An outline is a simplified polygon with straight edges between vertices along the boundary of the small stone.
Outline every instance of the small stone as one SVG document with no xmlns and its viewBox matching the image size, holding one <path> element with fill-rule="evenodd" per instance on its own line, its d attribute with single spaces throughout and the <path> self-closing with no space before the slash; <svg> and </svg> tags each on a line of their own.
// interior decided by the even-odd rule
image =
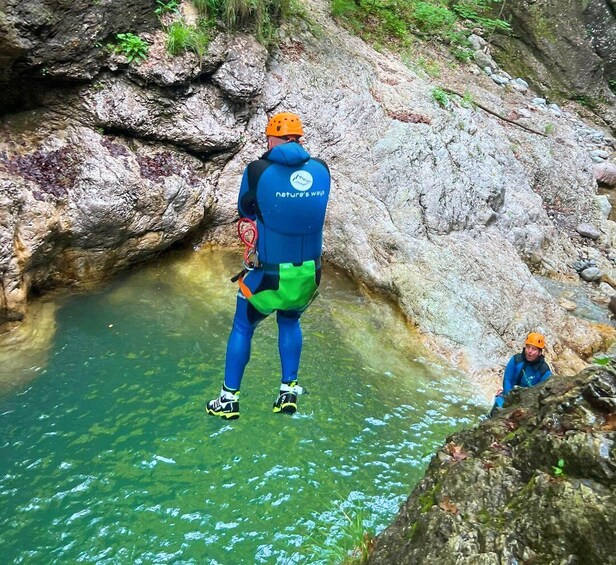
<svg viewBox="0 0 616 565">
<path fill-rule="evenodd" d="M 579 259 L 581 260 L 576 260 L 572 265 L 573 268 L 576 272 L 581 273 L 582 271 L 590 266 L 587 260 Z"/>
<path fill-rule="evenodd" d="M 577 226 L 576 230 L 581 236 L 589 238 L 594 240 L 598 239 L 601 233 L 597 228 L 590 224 L 582 223 Z"/>
<path fill-rule="evenodd" d="M 594 203 L 596 207 L 600 212 L 602 216 L 606 219 L 608 219 L 612 209 L 609 199 L 606 195 L 598 195 L 594 197 Z"/>
<path fill-rule="evenodd" d="M 500 85 L 505 85 L 509 83 L 509 79 L 499 74 L 493 74 L 495 75 L 491 75 L 492 80 L 496 83 Z"/>
<path fill-rule="evenodd" d="M 471 46 L 475 52 L 476 51 L 480 50 L 487 45 L 487 41 L 485 39 L 478 35 L 473 33 L 473 34 L 469 35 L 467 39 L 471 45 Z"/>
<path fill-rule="evenodd" d="M 553 113 L 558 116 L 562 116 L 562 112 L 558 105 L 552 103 L 548 105 L 548 109 Z"/>
<path fill-rule="evenodd" d="M 512 86 L 517 90 L 521 92 L 525 92 L 528 90 L 529 86 L 527 82 L 520 78 L 517 78 L 512 81 Z"/>
<path fill-rule="evenodd" d="M 565 310 L 570 312 L 576 310 L 577 306 L 573 301 L 562 298 L 558 300 L 559 305 Z"/>
<path fill-rule="evenodd" d="M 616 164 L 609 162 L 601 162 L 601 163 L 593 167 L 593 174 L 596 180 L 603 185 L 607 187 L 612 188 L 616 187 Z"/>
<path fill-rule="evenodd" d="M 608 152 L 603 150 L 599 150 L 595 149 L 590 152 L 591 158 L 596 157 L 600 160 L 602 161 L 606 160 L 609 156 Z"/>
<path fill-rule="evenodd" d="M 546 107 L 547 105 L 547 101 L 543 98 L 533 98 L 531 101 L 531 103 L 537 106 Z"/>
<path fill-rule="evenodd" d="M 596 281 L 600 279 L 602 275 L 602 273 L 600 269 L 596 267 L 588 267 L 581 272 L 580 275 L 582 279 L 588 282 L 592 282 Z"/>
<path fill-rule="evenodd" d="M 526 118 L 530 118 L 532 115 L 530 111 L 528 109 L 524 108 L 521 108 L 516 111 L 520 114 L 521 117 Z"/>
<path fill-rule="evenodd" d="M 616 296 L 616 289 L 615 289 L 609 284 L 605 282 L 601 282 L 599 286 L 599 290 L 605 295 L 608 297 Z"/>
</svg>

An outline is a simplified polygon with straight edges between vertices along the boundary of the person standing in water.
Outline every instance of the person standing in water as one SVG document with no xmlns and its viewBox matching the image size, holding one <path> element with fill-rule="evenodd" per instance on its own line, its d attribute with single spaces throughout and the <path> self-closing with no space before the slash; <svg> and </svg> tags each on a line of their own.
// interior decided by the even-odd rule
<svg viewBox="0 0 616 565">
<path fill-rule="evenodd" d="M 302 390 L 298 383 L 298 372 L 302 347 L 301 315 L 317 295 L 321 276 L 321 258 L 324 220 L 329 197 L 331 180 L 328 167 L 322 160 L 311 157 L 299 142 L 304 133 L 300 117 L 294 113 L 283 112 L 272 117 L 266 126 L 267 152 L 247 166 L 243 175 L 238 200 L 239 218 L 247 218 L 256 224 L 256 259 L 240 277 L 234 321 L 227 345 L 224 380 L 220 395 L 206 404 L 206 413 L 228 419 L 239 419 L 239 392 L 245 368 L 250 358 L 252 336 L 258 324 L 275 311 L 279 337 L 278 342 L 282 373 L 278 396 L 273 405 L 273 412 L 291 414 L 297 410 L 297 398 Z"/>
<path fill-rule="evenodd" d="M 543 354 L 546 344 L 545 338 L 542 334 L 536 333 L 529 333 L 525 341 L 522 352 L 512 356 L 505 369 L 503 380 L 503 389 L 497 393 L 490 415 L 494 414 L 496 410 L 503 407 L 505 396 L 512 390 L 514 386 L 527 387 L 535 386 L 548 379 L 552 373 L 550 368 L 545 359 Z"/>
</svg>

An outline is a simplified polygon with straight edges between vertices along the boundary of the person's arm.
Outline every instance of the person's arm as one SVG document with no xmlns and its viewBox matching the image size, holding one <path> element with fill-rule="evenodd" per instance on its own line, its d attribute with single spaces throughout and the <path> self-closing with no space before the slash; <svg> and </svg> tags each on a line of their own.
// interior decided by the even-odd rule
<svg viewBox="0 0 616 565">
<path fill-rule="evenodd" d="M 552 374 L 551 369 L 550 371 L 549 365 L 548 367 L 546 363 L 547 369 L 547 371 L 541 375 L 539 379 L 536 384 L 539 384 L 547 380 Z"/>
<path fill-rule="evenodd" d="M 256 218 L 256 190 L 251 190 L 248 179 L 248 168 L 247 166 L 242 178 L 238 199 L 238 210 L 240 217 L 245 217 L 255 221 Z"/>
<path fill-rule="evenodd" d="M 502 395 L 504 396 L 508 394 L 517 383 L 515 356 L 513 356 L 509 361 L 505 369 L 503 380 L 503 390 Z"/>
</svg>

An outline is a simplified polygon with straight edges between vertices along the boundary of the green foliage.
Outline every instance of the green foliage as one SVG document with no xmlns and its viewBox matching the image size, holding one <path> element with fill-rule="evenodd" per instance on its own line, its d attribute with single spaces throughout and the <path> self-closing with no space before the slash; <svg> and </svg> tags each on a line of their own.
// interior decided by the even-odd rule
<svg viewBox="0 0 616 565">
<path fill-rule="evenodd" d="M 564 477 L 565 475 L 564 469 L 565 465 L 565 463 L 564 459 L 559 459 L 556 466 L 552 466 L 552 472 L 555 477 Z"/>
<path fill-rule="evenodd" d="M 167 13 L 177 12 L 179 8 L 179 0 L 170 0 L 166 2 L 163 0 L 156 0 L 156 8 L 154 11 L 159 17 Z"/>
<path fill-rule="evenodd" d="M 139 37 L 139 36 L 132 33 L 120 33 L 116 35 L 117 44 L 115 48 L 116 52 L 121 53 L 126 56 L 128 62 L 144 60 L 147 58 L 149 47 L 148 43 Z"/>
<path fill-rule="evenodd" d="M 447 8 L 431 2 L 420 1 L 415 4 L 415 9 L 413 13 L 413 19 L 416 25 L 419 30 L 430 34 L 434 34 L 450 29 L 456 18 L 454 13 Z"/>
<path fill-rule="evenodd" d="M 225 26 L 229 31 L 244 31 L 255 34 L 261 42 L 268 43 L 272 40 L 278 27 L 285 20 L 295 11 L 300 9 L 293 4 L 293 0 L 192 0 L 193 4 L 201 16 L 207 20 L 207 26 L 210 30 L 219 22 Z"/>
<path fill-rule="evenodd" d="M 616 93 L 616 80 L 608 80 L 608 85 L 611 90 Z"/>
<path fill-rule="evenodd" d="M 607 366 L 610 364 L 611 358 L 608 356 L 604 356 L 600 357 L 594 357 L 592 360 L 593 363 L 599 365 L 603 366 Z"/>
<path fill-rule="evenodd" d="M 554 132 L 555 127 L 554 124 L 550 123 L 546 124 L 546 125 L 544 129 L 544 133 L 547 135 L 548 135 Z"/>
<path fill-rule="evenodd" d="M 172 23 L 167 30 L 167 51 L 172 55 L 177 55 L 186 51 L 192 51 L 202 58 L 205 54 L 210 38 L 207 28 L 201 27 L 188 26 L 183 20 L 179 20 Z"/>
<path fill-rule="evenodd" d="M 448 107 L 450 102 L 448 94 L 442 89 L 438 87 L 432 88 L 431 94 L 432 98 L 441 106 L 444 108 Z"/>
<path fill-rule="evenodd" d="M 452 6 L 452 10 L 461 18 L 478 25 L 487 32 L 491 33 L 496 30 L 511 31 L 511 25 L 506 21 L 496 18 L 490 18 L 489 15 L 492 9 L 492 5 L 497 3 L 502 5 L 502 0 L 455 0 Z"/>
<path fill-rule="evenodd" d="M 450 50 L 456 59 L 463 62 L 469 61 L 473 55 L 466 37 L 478 28 L 489 34 L 496 30 L 508 32 L 511 24 L 494 16 L 495 10 L 507 0 L 332 0 L 331 7 L 332 15 L 353 32 L 372 44 L 390 45 L 394 43 L 397 48 L 412 43 L 414 34 L 426 38 L 439 40 L 450 46 Z"/>
<path fill-rule="evenodd" d="M 473 95 L 467 90 L 464 94 L 461 101 L 461 105 L 466 108 L 474 108 L 476 105 Z"/>
</svg>

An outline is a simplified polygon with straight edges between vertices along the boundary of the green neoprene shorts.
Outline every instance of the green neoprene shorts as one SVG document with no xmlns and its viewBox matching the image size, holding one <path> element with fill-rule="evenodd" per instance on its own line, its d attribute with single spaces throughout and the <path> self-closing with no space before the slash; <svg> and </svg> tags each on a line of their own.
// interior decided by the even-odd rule
<svg viewBox="0 0 616 565">
<path fill-rule="evenodd" d="M 259 312 L 268 315 L 277 310 L 304 310 L 314 299 L 318 292 L 318 286 L 316 282 L 316 267 L 314 259 L 298 265 L 291 263 L 283 263 L 279 265 L 279 285 L 277 290 L 269 289 L 257 292 L 247 299 Z"/>
</svg>

